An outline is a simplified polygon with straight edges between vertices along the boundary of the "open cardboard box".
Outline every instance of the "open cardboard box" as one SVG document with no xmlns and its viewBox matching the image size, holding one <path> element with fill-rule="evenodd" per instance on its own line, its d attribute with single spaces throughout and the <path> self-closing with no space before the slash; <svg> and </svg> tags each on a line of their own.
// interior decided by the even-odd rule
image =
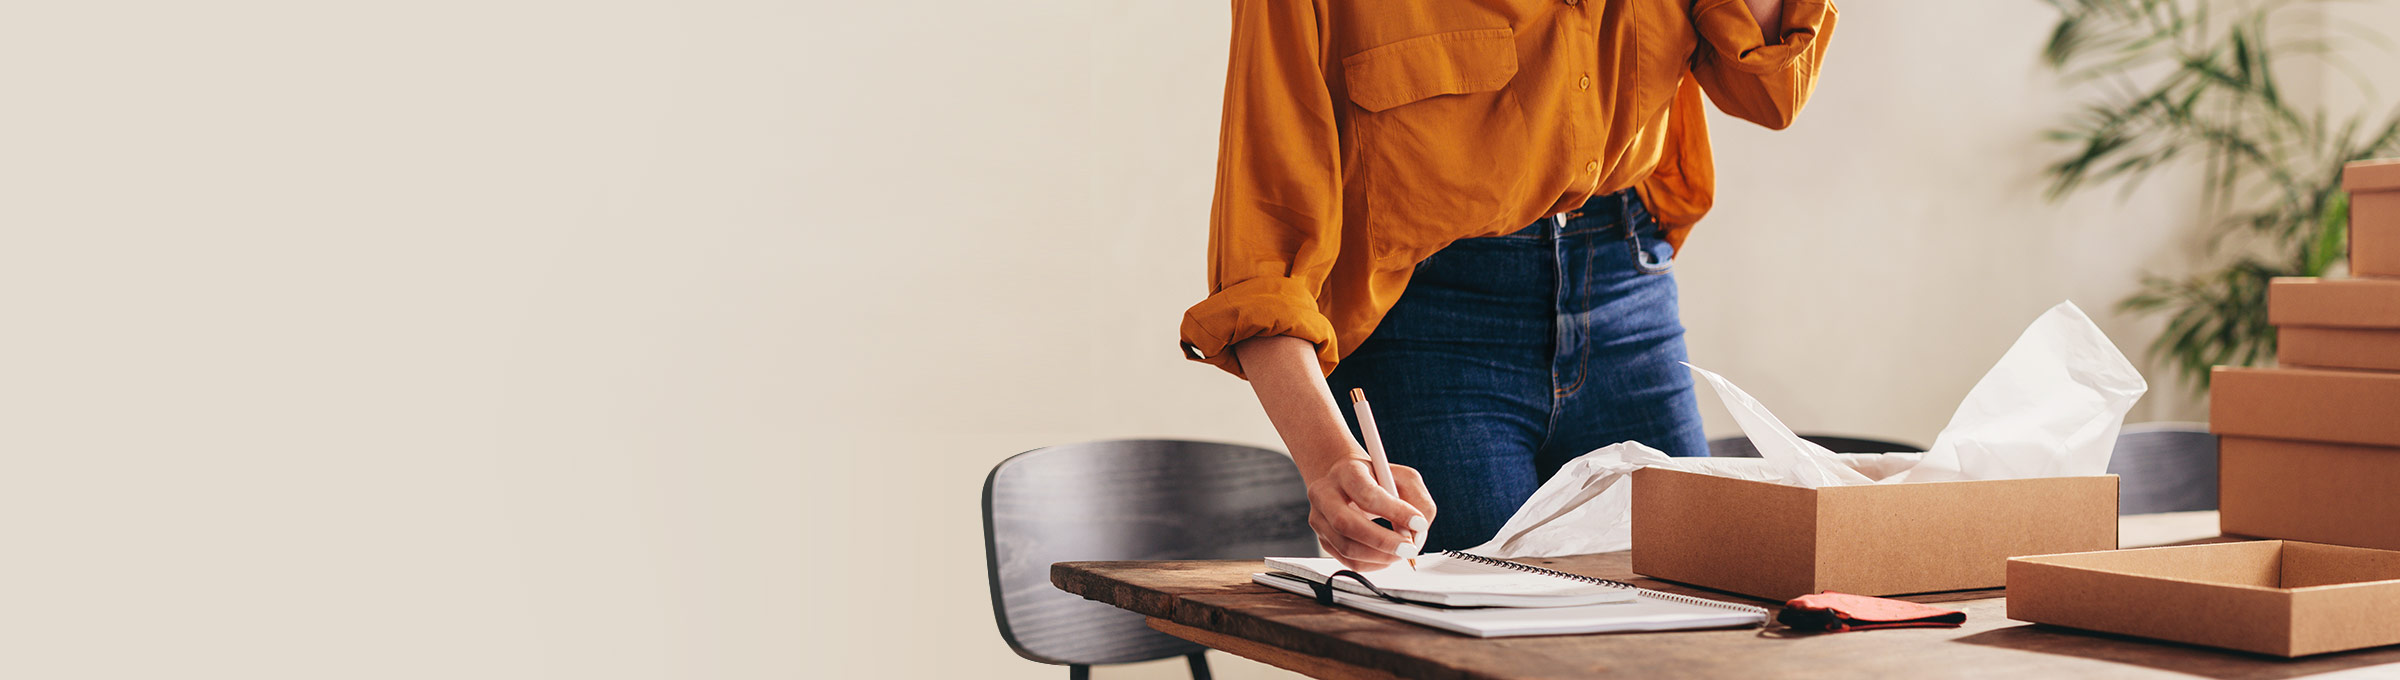
<svg viewBox="0 0 2400 680">
<path fill-rule="evenodd" d="M 1632 568 L 1637 574 L 1774 600 L 1829 590 L 1875 596 L 2001 587 L 2007 583 L 2007 559 L 2014 556 L 2117 548 L 2117 478 L 2113 475 L 1997 480 L 1878 484 L 1810 488 L 1646 467 L 1631 476 Z"/>
<path fill-rule="evenodd" d="M 2286 541 L 2259 541 L 2021 557 L 2008 560 L 2006 615 L 2011 619 L 2291 657 L 2400 643 L 2400 552 Z"/>
</svg>

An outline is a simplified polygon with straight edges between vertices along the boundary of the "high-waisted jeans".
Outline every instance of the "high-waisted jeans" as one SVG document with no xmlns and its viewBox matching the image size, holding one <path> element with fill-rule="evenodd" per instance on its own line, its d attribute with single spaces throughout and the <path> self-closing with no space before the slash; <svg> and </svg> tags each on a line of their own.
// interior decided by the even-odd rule
<svg viewBox="0 0 2400 680">
<path fill-rule="evenodd" d="M 1378 428 L 1392 462 L 1419 469 L 1438 507 L 1424 550 L 1464 549 L 1487 541 L 1540 484 L 1576 456 L 1616 442 L 1633 440 L 1676 456 L 1706 456 L 1707 449 L 1686 357 L 1670 260 L 1672 250 L 1634 191 L 1594 197 L 1576 213 L 1543 219 L 1512 234 L 1456 241 L 1419 264 L 1401 298 L 1362 345 L 1340 363 L 1328 380 L 1337 396 L 1362 387 L 1375 408 Z M 1356 429 L 1347 397 L 1336 400 Z"/>
</svg>

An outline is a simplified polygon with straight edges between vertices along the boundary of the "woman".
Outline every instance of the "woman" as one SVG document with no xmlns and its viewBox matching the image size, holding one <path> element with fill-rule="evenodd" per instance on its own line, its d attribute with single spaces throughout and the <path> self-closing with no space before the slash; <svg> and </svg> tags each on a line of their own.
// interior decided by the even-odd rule
<svg viewBox="0 0 2400 680">
<path fill-rule="evenodd" d="M 1486 541 L 1537 486 L 1573 456 L 1619 441 L 1638 441 L 1677 456 L 1705 455 L 1668 262 L 1710 202 L 1714 186 L 1701 95 L 1728 114 L 1778 130 L 1790 124 L 1811 91 L 1837 13 L 1827 0 L 1236 0 L 1209 257 L 1211 296 L 1188 310 L 1181 327 L 1186 354 L 1248 379 L 1309 485 L 1312 524 L 1324 549 L 1355 570 L 1381 568 L 1417 551 L 1466 548 Z M 1355 387 L 1370 396 L 1399 487 L 1397 497 L 1376 486 L 1337 391 Z"/>
</svg>

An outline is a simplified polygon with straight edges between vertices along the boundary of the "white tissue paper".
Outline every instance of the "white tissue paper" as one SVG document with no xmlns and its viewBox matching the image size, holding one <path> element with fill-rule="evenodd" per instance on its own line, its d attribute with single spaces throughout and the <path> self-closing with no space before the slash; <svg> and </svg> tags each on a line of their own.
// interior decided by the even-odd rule
<svg viewBox="0 0 2400 680">
<path fill-rule="evenodd" d="M 2125 413 L 2146 390 L 2145 380 L 2085 314 L 2070 302 L 2062 302 L 2036 319 L 1966 397 L 1927 453 L 1836 454 L 1794 435 L 1759 402 L 1722 377 L 1694 366 L 1690 368 L 1710 384 L 1762 457 L 1758 458 L 1674 458 L 1632 441 L 1610 445 L 1576 458 L 1543 484 L 1488 543 L 1467 552 L 1498 558 L 1550 557 L 1630 549 L 1630 473 L 1646 466 L 1813 488 L 1856 484 L 2001 479 L 2104 474 Z"/>
</svg>

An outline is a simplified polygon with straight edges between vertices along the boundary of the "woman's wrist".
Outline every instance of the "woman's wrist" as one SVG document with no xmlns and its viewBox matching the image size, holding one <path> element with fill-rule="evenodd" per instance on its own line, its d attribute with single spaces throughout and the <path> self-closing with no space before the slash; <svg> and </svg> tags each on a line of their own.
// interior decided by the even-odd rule
<svg viewBox="0 0 2400 680">
<path fill-rule="evenodd" d="M 1256 394 L 1303 477 L 1314 481 L 1326 471 L 1351 460 L 1366 461 L 1365 452 L 1353 441 L 1333 395 L 1319 372 L 1315 344 L 1283 335 L 1248 339 L 1236 344 L 1233 350 Z"/>
<path fill-rule="evenodd" d="M 1284 436 L 1285 443 L 1304 479 L 1316 480 L 1330 470 L 1342 465 L 1354 463 L 1365 464 L 1370 460 L 1365 451 L 1350 439 L 1346 429 L 1334 429 L 1331 433 L 1319 432 L 1302 434 L 1306 442 L 1295 441 L 1296 437 L 1290 434 Z"/>
</svg>

